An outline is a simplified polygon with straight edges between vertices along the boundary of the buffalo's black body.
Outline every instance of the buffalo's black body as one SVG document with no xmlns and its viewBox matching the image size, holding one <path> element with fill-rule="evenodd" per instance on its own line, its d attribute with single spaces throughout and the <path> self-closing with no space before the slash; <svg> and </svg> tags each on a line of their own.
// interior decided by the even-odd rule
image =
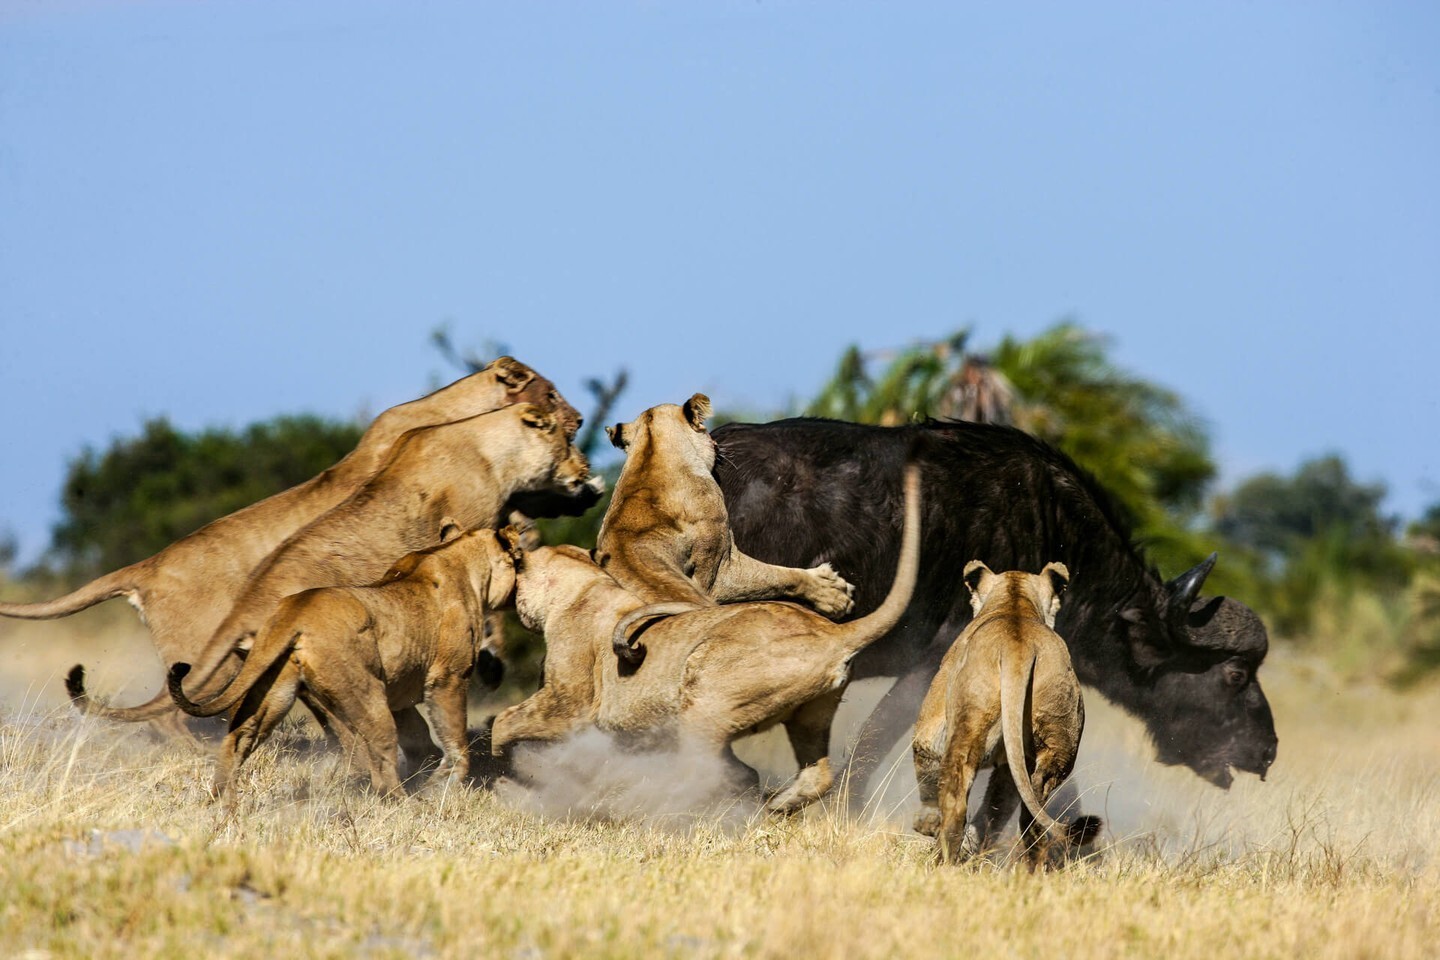
<svg viewBox="0 0 1440 960">
<path fill-rule="evenodd" d="M 967 562 L 979 558 L 992 569 L 1037 572 L 1051 560 L 1066 563 L 1073 580 L 1057 622 L 1080 680 L 1146 723 L 1162 762 L 1187 765 L 1216 785 L 1229 786 L 1231 767 L 1263 775 L 1275 757 L 1276 739 L 1269 706 L 1255 676 L 1268 648 L 1263 624 L 1247 607 L 1232 600 L 1195 597 L 1210 562 L 1166 584 L 1132 543 L 1128 524 L 1097 482 L 1056 449 L 1012 428 L 965 423 L 937 423 L 889 428 L 814 419 L 792 419 L 764 425 L 730 424 L 713 433 L 720 449 L 714 474 L 723 488 L 737 547 L 760 560 L 805 568 L 827 560 L 856 587 L 854 617 L 872 611 L 884 596 L 897 562 L 902 510 L 900 479 L 907 451 L 914 448 L 922 465 L 925 526 L 920 580 L 902 627 L 856 657 L 851 677 L 892 676 L 900 679 L 867 725 L 868 753 L 879 756 L 902 736 L 943 655 L 972 615 L 960 573 Z"/>
</svg>

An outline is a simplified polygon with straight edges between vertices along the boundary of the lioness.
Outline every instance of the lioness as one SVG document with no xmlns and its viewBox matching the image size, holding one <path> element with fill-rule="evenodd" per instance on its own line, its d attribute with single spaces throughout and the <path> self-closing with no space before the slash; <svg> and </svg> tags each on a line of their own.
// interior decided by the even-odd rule
<svg viewBox="0 0 1440 960">
<path fill-rule="evenodd" d="M 995 574 L 977 559 L 963 570 L 975 617 L 948 651 L 923 703 L 916 725 L 913 754 L 922 808 L 915 819 L 917 832 L 938 836 L 938 858 L 945 863 L 977 854 L 983 841 L 976 826 L 966 826 L 967 797 L 978 768 L 993 764 L 992 784 L 1004 775 L 999 767 L 1006 766 L 1023 803 L 1019 817 L 1030 868 L 1044 862 L 1047 836 L 1071 837 L 1071 829 L 1055 821 L 1044 809 L 1044 803 L 1072 771 L 1084 723 L 1083 701 L 1064 640 L 1052 630 L 1070 574 L 1063 563 L 1050 563 L 1037 575 L 1013 571 Z"/>
<path fill-rule="evenodd" d="M 626 636 L 631 625 L 642 619 L 723 603 L 767 599 L 797 599 L 828 616 L 841 616 L 851 609 L 853 588 L 827 563 L 808 569 L 775 566 L 752 559 L 734 546 L 724 499 L 712 473 L 716 446 L 704 426 L 711 409 L 707 396 L 696 393 L 681 406 L 666 404 L 649 408 L 633 421 L 605 428 L 613 444 L 626 452 L 626 459 L 596 541 L 595 559 L 622 586 L 653 607 L 638 611 L 618 625 L 613 638 L 617 655 L 637 663 L 642 651 Z"/>
<path fill-rule="evenodd" d="M 378 415 L 349 455 L 311 480 L 212 522 L 148 558 L 101 577 L 63 597 L 40 603 L 0 603 L 0 615 L 28 619 L 51 619 L 67 616 L 110 598 L 125 596 L 141 615 L 164 664 L 194 659 L 235 601 L 255 568 L 291 535 L 353 494 L 381 465 L 400 436 L 414 428 L 459 420 L 519 402 L 534 402 L 551 408 L 572 436 L 581 421 L 578 413 L 556 391 L 552 383 L 521 362 L 503 356 L 482 370 L 419 399 L 392 407 Z M 153 711 L 134 718 L 120 711 L 108 714 L 117 719 L 153 719 Z"/>
<path fill-rule="evenodd" d="M 612 579 L 582 551 L 565 545 L 527 553 L 511 548 L 517 565 L 516 608 L 527 628 L 543 632 L 548 646 L 543 687 L 526 701 L 499 714 L 492 728 L 492 750 L 497 756 L 520 740 L 555 740 L 590 723 L 643 742 L 657 736 L 677 736 L 717 752 L 737 765 L 729 746 L 735 737 L 784 722 L 801 769 L 795 780 L 767 802 L 773 812 L 792 813 L 825 794 L 833 781 L 827 757 L 829 727 L 852 657 L 895 626 L 909 602 L 918 570 L 920 512 L 918 470 L 910 465 L 905 476 L 905 521 L 899 566 L 887 597 L 871 615 L 841 625 L 797 604 L 776 601 L 707 606 L 652 623 L 645 632 L 647 655 L 637 668 L 620 664 L 606 640 L 614 623 L 641 606 L 641 600 Z"/>
<path fill-rule="evenodd" d="M 194 660 L 190 697 L 200 703 L 213 697 L 238 668 L 239 645 L 255 635 L 284 596 L 317 586 L 357 586 L 375 581 L 399 556 L 437 544 L 442 517 L 449 516 L 463 529 L 495 526 L 505 502 L 518 491 L 554 486 L 577 492 L 590 478 L 586 458 L 571 443 L 557 415 L 528 402 L 459 421 L 416 429 L 404 434 L 381 469 L 348 499 L 294 534 L 258 568 L 229 613 Z M 82 678 L 72 670 L 71 695 L 84 706 Z M 146 706 L 159 710 L 171 700 L 166 692 Z M 146 707 L 128 708 L 132 716 Z"/>
<path fill-rule="evenodd" d="M 329 723 L 347 750 L 364 757 L 374 789 L 383 793 L 399 793 L 398 740 L 393 712 L 427 702 L 430 725 L 445 755 L 430 782 L 445 778 L 458 785 L 469 767 L 466 715 L 468 680 L 482 646 L 486 611 L 507 603 L 514 588 L 514 569 L 506 547 L 489 528 L 456 534 L 454 522 L 447 522 L 444 544 L 404 556 L 376 585 L 309 589 L 285 598 L 265 625 L 241 671 L 223 695 L 203 707 L 189 702 L 180 685 L 190 666 L 177 663 L 169 672 L 169 689 L 178 705 L 194 716 L 211 716 L 234 709 L 230 727 L 219 752 L 212 793 L 220 797 L 231 791 L 237 770 L 291 709 L 298 694 Z"/>
</svg>

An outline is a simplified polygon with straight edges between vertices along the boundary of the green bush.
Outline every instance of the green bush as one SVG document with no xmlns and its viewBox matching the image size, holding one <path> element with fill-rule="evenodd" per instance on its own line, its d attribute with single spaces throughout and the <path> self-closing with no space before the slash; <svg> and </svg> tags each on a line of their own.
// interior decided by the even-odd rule
<svg viewBox="0 0 1440 960">
<path fill-rule="evenodd" d="M 164 417 L 146 421 L 139 436 L 115 439 L 102 453 L 88 448 L 70 463 L 61 496 L 64 517 L 54 529 L 48 559 L 70 578 L 86 579 L 147 557 L 211 521 L 316 476 L 353 449 L 364 429 L 358 424 L 331 421 L 312 416 L 283 416 L 236 431 L 213 428 L 194 434 L 177 431 Z"/>
</svg>

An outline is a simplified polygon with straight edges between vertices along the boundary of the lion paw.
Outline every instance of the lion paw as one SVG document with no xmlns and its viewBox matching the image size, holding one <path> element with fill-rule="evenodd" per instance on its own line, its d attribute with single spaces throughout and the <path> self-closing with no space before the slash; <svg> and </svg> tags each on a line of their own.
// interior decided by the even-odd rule
<svg viewBox="0 0 1440 960">
<path fill-rule="evenodd" d="M 916 813 L 913 824 L 913 829 L 918 833 L 925 836 L 934 837 L 938 835 L 941 821 L 940 810 L 936 807 L 928 806 L 922 808 Z"/>
<path fill-rule="evenodd" d="M 844 616 L 853 608 L 853 599 L 854 587 L 836 572 L 830 563 L 826 562 L 806 571 L 811 580 L 808 599 L 816 611 L 828 617 Z"/>
</svg>

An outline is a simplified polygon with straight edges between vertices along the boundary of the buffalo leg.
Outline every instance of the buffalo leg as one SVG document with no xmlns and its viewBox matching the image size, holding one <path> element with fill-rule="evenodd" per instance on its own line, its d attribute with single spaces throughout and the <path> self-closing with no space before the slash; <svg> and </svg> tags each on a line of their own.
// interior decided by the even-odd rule
<svg viewBox="0 0 1440 960">
<path fill-rule="evenodd" d="M 879 766 L 895 745 L 903 739 L 914 724 L 917 711 L 938 668 L 945 649 L 940 649 L 937 656 L 927 657 L 898 679 L 882 698 L 862 726 L 849 760 L 853 781 L 859 786 L 850 795 L 851 807 L 857 810 L 863 809 Z"/>
<path fill-rule="evenodd" d="M 991 845 L 1020 805 L 1020 796 L 1007 764 L 1002 760 L 993 767 L 982 803 L 972 822 L 975 829 L 978 844 L 982 850 Z M 996 752 L 1003 754 L 1002 750 Z"/>
<path fill-rule="evenodd" d="M 939 788 L 942 757 L 917 738 L 912 744 L 918 796 L 921 806 L 914 818 L 913 829 L 922 835 L 936 837 L 940 825 Z"/>
<path fill-rule="evenodd" d="M 391 712 L 397 731 L 399 746 L 405 756 L 408 774 L 413 775 L 431 762 L 441 758 L 444 754 L 437 749 L 429 727 L 417 708 L 412 706 Z"/>
<path fill-rule="evenodd" d="M 801 706 L 785 724 L 786 730 L 800 768 L 795 778 L 767 801 L 767 809 L 774 813 L 793 814 L 823 796 L 832 786 L 834 779 L 828 756 L 829 745 L 834 717 L 844 690 L 836 690 L 821 696 Z"/>
</svg>

